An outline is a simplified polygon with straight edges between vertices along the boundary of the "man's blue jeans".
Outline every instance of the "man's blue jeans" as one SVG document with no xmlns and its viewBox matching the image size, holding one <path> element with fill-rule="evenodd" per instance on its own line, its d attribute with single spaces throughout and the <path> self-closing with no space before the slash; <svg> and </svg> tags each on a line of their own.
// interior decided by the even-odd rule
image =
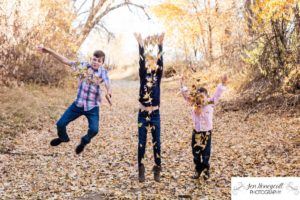
<svg viewBox="0 0 300 200">
<path fill-rule="evenodd" d="M 161 166 L 161 159 L 160 155 L 161 151 L 160 136 L 160 114 L 159 110 L 155 110 L 149 114 L 147 111 L 142 111 L 144 112 L 139 111 L 138 116 L 138 161 L 139 167 L 142 163 L 142 159 L 144 159 L 145 149 L 146 149 L 147 133 L 147 129 L 151 128 L 154 157 L 155 164 L 158 166 Z"/>
<path fill-rule="evenodd" d="M 83 107 L 77 107 L 75 103 L 75 102 L 71 104 L 71 105 L 65 112 L 61 117 L 56 124 L 58 132 L 58 136 L 62 141 L 66 142 L 70 141 L 66 130 L 66 126 L 71 122 L 83 115 L 88 119 L 89 128 L 87 134 L 81 139 L 81 143 L 85 145 L 89 143 L 94 136 L 98 133 L 99 127 L 99 107 L 95 107 L 92 109 L 88 111 L 84 111 Z"/>
</svg>

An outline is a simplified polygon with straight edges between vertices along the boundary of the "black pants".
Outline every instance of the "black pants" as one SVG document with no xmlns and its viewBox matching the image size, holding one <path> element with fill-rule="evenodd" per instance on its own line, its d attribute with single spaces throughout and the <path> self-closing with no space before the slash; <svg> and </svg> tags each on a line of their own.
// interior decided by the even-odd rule
<svg viewBox="0 0 300 200">
<path fill-rule="evenodd" d="M 208 168 L 209 170 L 209 162 L 211 151 L 211 137 L 212 131 L 202 132 L 198 132 L 194 130 L 193 129 L 192 138 L 192 144 L 191 142 L 193 156 L 193 160 L 195 165 L 195 169 L 199 172 L 201 172 L 203 169 Z"/>
<path fill-rule="evenodd" d="M 147 129 L 149 129 L 152 134 L 152 142 L 153 146 L 154 160 L 156 165 L 159 166 L 161 165 L 161 159 L 160 155 L 161 151 L 160 138 L 160 114 L 159 110 L 156 110 L 150 113 L 150 114 L 146 111 L 143 112 L 139 111 L 138 118 L 138 127 L 139 125 L 138 132 L 138 164 L 140 165 L 142 164 L 142 160 L 144 157 L 146 147 L 147 139 Z"/>
</svg>

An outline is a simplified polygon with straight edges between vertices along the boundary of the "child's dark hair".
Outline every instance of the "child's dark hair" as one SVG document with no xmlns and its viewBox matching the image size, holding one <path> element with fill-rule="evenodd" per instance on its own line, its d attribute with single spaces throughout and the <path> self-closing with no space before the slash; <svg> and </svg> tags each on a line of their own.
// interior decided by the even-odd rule
<svg viewBox="0 0 300 200">
<path fill-rule="evenodd" d="M 104 52 L 100 50 L 96 50 L 93 54 L 93 56 L 97 57 L 98 58 L 102 58 L 103 62 L 105 61 L 105 53 Z"/>
<path fill-rule="evenodd" d="M 208 95 L 208 93 L 207 89 L 203 88 L 205 87 L 201 87 L 197 89 L 197 92 L 202 93 L 206 93 L 204 94 Z"/>
<path fill-rule="evenodd" d="M 203 106 L 204 106 L 205 102 L 205 96 L 209 95 L 208 94 L 207 90 L 205 88 L 201 87 L 197 88 L 194 84 L 192 87 L 192 89 L 189 95 L 192 103 L 193 105 L 194 106 L 200 108 Z"/>
</svg>

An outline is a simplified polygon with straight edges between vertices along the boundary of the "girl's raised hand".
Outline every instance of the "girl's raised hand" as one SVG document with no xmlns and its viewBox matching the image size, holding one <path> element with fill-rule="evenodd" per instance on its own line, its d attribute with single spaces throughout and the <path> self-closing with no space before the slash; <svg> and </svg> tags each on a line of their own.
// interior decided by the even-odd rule
<svg viewBox="0 0 300 200">
<path fill-rule="evenodd" d="M 228 79 L 227 75 L 224 75 L 221 79 L 222 84 L 225 85 L 227 84 L 228 80 Z"/>
<path fill-rule="evenodd" d="M 184 75 L 182 75 L 180 76 L 180 80 L 181 88 L 183 86 L 185 79 Z"/>
</svg>

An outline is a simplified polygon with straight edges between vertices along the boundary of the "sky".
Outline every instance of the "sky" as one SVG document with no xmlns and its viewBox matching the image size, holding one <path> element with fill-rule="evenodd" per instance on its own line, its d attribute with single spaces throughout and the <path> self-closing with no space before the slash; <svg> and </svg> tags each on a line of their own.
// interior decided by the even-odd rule
<svg viewBox="0 0 300 200">
<path fill-rule="evenodd" d="M 105 24 L 109 31 L 115 34 L 117 40 L 122 38 L 122 43 L 112 44 L 107 45 L 107 43 L 101 39 L 99 34 L 91 34 L 84 44 L 82 45 L 81 52 L 82 55 L 90 54 L 96 49 L 103 49 L 106 53 L 108 58 L 110 58 L 110 61 L 118 65 L 122 64 L 126 65 L 132 64 L 134 58 L 138 59 L 137 58 L 137 54 L 138 48 L 137 43 L 133 35 L 134 32 L 140 32 L 144 37 L 152 34 L 161 33 L 165 31 L 163 24 L 154 16 L 150 15 L 151 19 L 149 20 L 146 16 L 142 10 L 132 7 L 132 12 L 126 7 L 122 7 L 113 11 L 103 18 Z M 136 3 L 144 5 L 153 5 L 158 4 L 162 0 L 139 0 L 134 2 Z M 82 16 L 79 20 L 83 20 L 87 16 Z M 77 7 L 83 0 L 79 0 Z M 82 10 L 85 10 L 89 7 L 83 7 Z M 88 6 L 90 0 L 88 0 L 86 6 Z"/>
</svg>

